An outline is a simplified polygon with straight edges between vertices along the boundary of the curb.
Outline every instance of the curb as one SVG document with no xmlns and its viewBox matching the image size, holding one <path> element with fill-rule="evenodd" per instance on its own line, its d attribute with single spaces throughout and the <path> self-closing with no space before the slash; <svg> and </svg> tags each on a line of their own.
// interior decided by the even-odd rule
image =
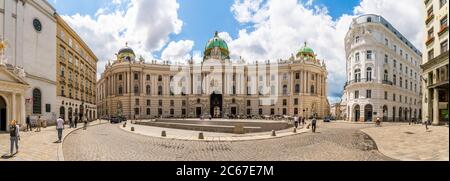
<svg viewBox="0 0 450 181">
<path fill-rule="evenodd" d="M 375 139 L 373 139 L 373 137 L 371 135 L 364 131 L 366 129 L 368 128 L 366 128 L 364 129 L 360 129 L 360 131 L 369 137 L 374 143 L 377 150 L 380 155 L 381 153 L 381 155 L 386 157 L 392 159 L 392 161 L 402 161 L 402 160 L 395 158 L 391 156 L 389 156 L 386 154 L 385 153 L 384 149 L 378 146 L 378 145 Z"/>
<path fill-rule="evenodd" d="M 240 140 L 208 140 L 202 139 L 204 140 L 196 139 L 191 139 L 175 138 L 161 137 L 148 135 L 140 133 L 134 132 L 132 132 L 122 127 L 122 125 L 119 125 L 119 129 L 125 132 L 143 136 L 161 139 L 171 140 L 188 141 L 207 142 L 243 142 L 248 141 L 265 140 L 276 139 L 293 136 L 300 135 L 309 132 L 308 129 L 300 129 L 300 131 L 297 131 L 297 133 L 280 136 L 271 137 L 263 138 L 259 138 Z M 250 137 L 252 136 L 247 136 Z"/>
<path fill-rule="evenodd" d="M 58 160 L 56 161 L 65 161 L 63 153 L 63 144 L 65 140 L 69 135 L 78 130 L 83 129 L 83 127 L 79 127 L 69 131 L 66 135 L 64 135 L 61 142 L 58 146 L 57 151 L 57 156 Z M 86 127 L 91 127 L 100 125 L 108 123 L 110 123 L 105 120 L 104 119 L 105 123 L 101 123 L 93 125 L 89 125 Z"/>
</svg>

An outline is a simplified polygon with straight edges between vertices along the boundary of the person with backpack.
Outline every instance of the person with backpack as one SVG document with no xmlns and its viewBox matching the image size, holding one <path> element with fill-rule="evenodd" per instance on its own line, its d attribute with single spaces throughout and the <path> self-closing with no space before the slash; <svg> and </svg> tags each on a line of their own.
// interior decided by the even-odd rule
<svg viewBox="0 0 450 181">
<path fill-rule="evenodd" d="M 10 135 L 10 142 L 11 140 L 10 148 L 10 152 L 11 156 L 17 154 L 19 149 L 18 142 L 20 140 L 19 127 L 17 124 L 16 120 L 12 120 L 10 123 L 9 129 Z M 16 148 L 16 152 L 14 154 L 14 147 Z"/>
<path fill-rule="evenodd" d="M 41 131 L 41 127 L 42 121 L 41 116 L 38 116 L 38 119 L 36 121 L 36 132 L 40 132 Z"/>
<path fill-rule="evenodd" d="M 58 139 L 57 143 L 61 143 L 62 141 L 62 135 L 64 127 L 64 121 L 60 116 L 56 121 L 56 128 L 58 135 Z"/>
</svg>

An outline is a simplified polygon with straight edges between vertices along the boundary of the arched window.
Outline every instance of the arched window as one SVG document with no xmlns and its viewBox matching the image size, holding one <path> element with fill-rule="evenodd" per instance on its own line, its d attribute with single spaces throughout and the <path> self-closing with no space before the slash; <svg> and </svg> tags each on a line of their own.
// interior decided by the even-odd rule
<svg viewBox="0 0 450 181">
<path fill-rule="evenodd" d="M 359 43 L 360 39 L 359 35 L 358 37 L 357 35 L 355 38 L 355 43 Z"/>
<path fill-rule="evenodd" d="M 287 90 L 288 92 L 287 87 L 288 89 L 287 85 L 283 85 L 283 95 L 287 95 L 287 93 L 288 95 Z"/>
<path fill-rule="evenodd" d="M 372 69 L 370 66 L 368 69 L 367 67 L 366 74 L 367 81 L 372 81 Z"/>
<path fill-rule="evenodd" d="M 42 114 L 42 95 L 40 90 L 36 88 L 33 91 L 33 114 Z"/>
<path fill-rule="evenodd" d="M 367 22 L 372 22 L 372 17 L 368 17 L 367 20 Z"/>
<path fill-rule="evenodd" d="M 315 89 L 314 85 L 311 85 L 311 94 L 315 94 Z"/>
<path fill-rule="evenodd" d="M 151 89 L 150 85 L 147 85 L 146 88 L 146 94 L 149 95 L 151 94 Z"/>
<path fill-rule="evenodd" d="M 162 76 L 160 74 L 158 77 L 158 81 L 161 82 L 162 80 Z"/>
<path fill-rule="evenodd" d="M 360 82 L 361 80 L 361 70 L 360 69 L 356 69 L 355 72 L 354 77 L 355 75 L 355 80 L 353 81 L 357 82 Z"/>
<path fill-rule="evenodd" d="M 399 82 L 400 80 L 400 87 L 403 87 L 403 80 L 401 76 Z"/>
<path fill-rule="evenodd" d="M 397 79 L 395 73 L 393 76 L 393 84 L 396 85 Z"/>
</svg>

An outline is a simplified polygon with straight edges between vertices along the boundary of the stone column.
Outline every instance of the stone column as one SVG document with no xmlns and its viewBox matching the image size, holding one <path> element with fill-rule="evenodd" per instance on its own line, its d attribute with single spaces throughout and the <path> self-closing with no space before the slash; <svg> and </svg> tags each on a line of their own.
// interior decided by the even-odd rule
<svg viewBox="0 0 450 181">
<path fill-rule="evenodd" d="M 12 112 L 12 117 L 11 115 L 12 120 L 16 120 L 17 118 L 17 113 L 16 106 L 17 108 L 16 103 L 16 95 L 14 92 L 11 94 L 12 98 L 11 96 L 12 100 L 11 98 L 12 102 L 11 106 L 12 110 L 11 108 Z"/>
<path fill-rule="evenodd" d="M 432 102 L 433 117 L 432 124 L 434 125 L 438 125 L 439 123 L 439 91 L 436 87 L 434 90 L 433 103 Z"/>
<path fill-rule="evenodd" d="M 20 121 L 22 121 L 19 123 L 24 124 L 25 122 L 26 115 L 25 106 L 25 100 L 24 93 L 21 93 L 20 96 L 20 113 L 21 117 Z"/>
</svg>

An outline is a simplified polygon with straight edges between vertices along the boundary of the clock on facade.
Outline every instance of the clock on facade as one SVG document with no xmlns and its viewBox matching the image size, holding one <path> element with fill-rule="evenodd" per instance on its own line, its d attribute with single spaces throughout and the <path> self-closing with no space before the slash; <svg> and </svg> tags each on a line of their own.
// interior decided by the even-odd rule
<svg viewBox="0 0 450 181">
<path fill-rule="evenodd" d="M 42 29 L 42 25 L 40 21 L 41 20 L 35 19 L 33 21 L 33 25 L 36 31 L 40 32 Z"/>
</svg>

